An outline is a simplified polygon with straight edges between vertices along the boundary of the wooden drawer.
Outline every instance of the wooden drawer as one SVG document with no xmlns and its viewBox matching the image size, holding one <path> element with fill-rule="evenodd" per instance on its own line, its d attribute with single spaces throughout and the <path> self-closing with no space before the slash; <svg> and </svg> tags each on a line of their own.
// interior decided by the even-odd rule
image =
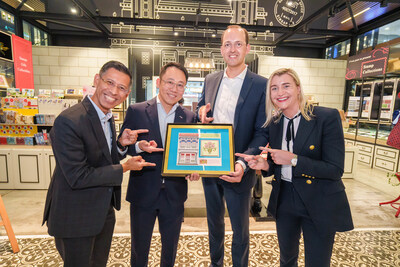
<svg viewBox="0 0 400 267">
<path fill-rule="evenodd" d="M 382 147 L 377 146 L 376 148 L 375 155 L 378 156 L 383 156 L 391 159 L 395 159 L 396 161 L 398 154 L 398 150 L 393 150 L 388 148 Z"/>
<path fill-rule="evenodd" d="M 371 153 L 372 155 L 373 151 L 374 145 L 364 144 L 366 143 L 361 143 L 357 142 L 356 145 L 359 149 L 359 152 L 362 153 L 364 152 L 364 154 L 367 153 Z"/>
<path fill-rule="evenodd" d="M 396 162 L 388 160 L 385 158 L 376 157 L 374 161 L 374 169 L 375 167 L 377 168 L 392 172 L 394 172 L 396 167 Z"/>
<path fill-rule="evenodd" d="M 369 164 L 367 165 L 371 166 L 372 160 L 372 155 L 367 155 L 359 153 L 358 156 L 358 161 L 362 163 Z"/>
</svg>

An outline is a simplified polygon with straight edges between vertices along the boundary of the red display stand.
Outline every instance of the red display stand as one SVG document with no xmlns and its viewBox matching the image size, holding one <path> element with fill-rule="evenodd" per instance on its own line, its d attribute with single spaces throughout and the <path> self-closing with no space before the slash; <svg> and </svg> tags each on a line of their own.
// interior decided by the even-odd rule
<svg viewBox="0 0 400 267">
<path fill-rule="evenodd" d="M 391 201 L 386 202 L 382 202 L 378 204 L 381 206 L 382 205 L 389 204 L 398 211 L 396 213 L 395 215 L 396 219 L 399 215 L 400 213 L 400 202 L 397 202 L 400 200 L 400 196 L 395 199 Z M 400 172 L 399 172 L 395 174 L 397 178 L 399 181 L 400 183 Z"/>
</svg>

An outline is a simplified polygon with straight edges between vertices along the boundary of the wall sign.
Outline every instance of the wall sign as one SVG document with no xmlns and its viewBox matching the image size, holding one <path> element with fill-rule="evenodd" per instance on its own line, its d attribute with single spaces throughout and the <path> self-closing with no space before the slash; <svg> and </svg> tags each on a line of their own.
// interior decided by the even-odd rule
<svg viewBox="0 0 400 267">
<path fill-rule="evenodd" d="M 348 59 L 347 66 L 346 74 L 345 78 L 348 80 L 357 79 L 365 77 L 369 77 L 381 75 L 385 74 L 388 60 L 389 52 L 389 47 L 382 47 L 377 49 L 376 49 L 369 52 L 349 57 Z"/>
<path fill-rule="evenodd" d="M 274 14 L 277 21 L 282 25 L 287 27 L 287 26 L 291 27 L 295 26 L 300 23 L 303 19 L 305 14 L 305 9 L 304 2 L 301 0 L 277 0 L 275 4 L 274 10 Z"/>
<path fill-rule="evenodd" d="M 33 65 L 32 62 L 32 46 L 31 42 L 15 35 L 12 35 L 12 42 L 14 54 L 14 62 L 15 80 L 15 84 L 17 88 L 21 88 L 33 89 L 34 87 Z"/>
</svg>

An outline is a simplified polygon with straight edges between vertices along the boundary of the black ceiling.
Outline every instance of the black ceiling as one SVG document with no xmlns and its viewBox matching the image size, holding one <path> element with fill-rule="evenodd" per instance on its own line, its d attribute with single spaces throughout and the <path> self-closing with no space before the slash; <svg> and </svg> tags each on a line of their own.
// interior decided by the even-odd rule
<svg viewBox="0 0 400 267">
<path fill-rule="evenodd" d="M 15 16 L 41 27 L 52 35 L 75 36 L 152 40 L 172 40 L 190 42 L 199 42 L 218 43 L 220 35 L 229 24 L 241 24 L 250 32 L 252 44 L 261 45 L 284 46 L 295 46 L 324 48 L 341 40 L 346 39 L 400 18 L 400 0 L 367 1 L 335 0 L 253 0 L 249 1 L 239 0 L 196 0 L 181 0 L 177 1 L 165 0 L 2 0 L 0 7 L 15 14 Z M 356 14 L 369 7 L 369 10 L 357 16 L 345 23 L 340 22 Z M 70 12 L 74 6 L 77 10 L 77 15 Z"/>
</svg>

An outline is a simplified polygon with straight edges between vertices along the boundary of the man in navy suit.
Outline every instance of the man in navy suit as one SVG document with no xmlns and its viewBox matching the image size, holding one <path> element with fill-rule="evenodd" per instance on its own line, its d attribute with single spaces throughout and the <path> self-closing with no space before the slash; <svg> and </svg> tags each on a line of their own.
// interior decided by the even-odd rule
<svg viewBox="0 0 400 267">
<path fill-rule="evenodd" d="M 187 198 L 187 180 L 182 177 L 161 177 L 161 171 L 163 156 L 162 149 L 156 146 L 164 147 L 165 137 L 168 123 L 196 123 L 196 114 L 182 107 L 178 102 L 183 96 L 188 77 L 188 71 L 179 63 L 169 63 L 162 67 L 157 84 L 160 93 L 151 100 L 131 105 L 128 109 L 122 129 L 148 129 L 149 131 L 140 135 L 136 144 L 128 147 L 127 154 L 132 155 L 141 155 L 144 159 L 156 163 L 156 167 L 147 169 L 140 172 L 131 173 L 127 193 L 127 199 L 131 204 L 130 208 L 131 220 L 131 239 L 132 243 L 131 256 L 131 266 L 147 266 L 149 252 L 153 229 L 156 218 L 158 219 L 162 245 L 160 266 L 174 266 L 181 225 L 184 212 L 184 203 Z M 192 174 L 185 178 L 192 180 L 199 180 L 198 174 Z M 119 147 L 124 150 L 123 145 Z"/>
<path fill-rule="evenodd" d="M 127 67 L 116 61 L 110 61 L 103 65 L 99 73 L 95 75 L 94 82 L 96 90 L 92 96 L 85 97 L 82 102 L 71 107 L 64 111 L 57 117 L 50 133 L 56 165 L 48 191 L 46 201 L 43 219 L 43 223 L 47 221 L 48 233 L 55 237 L 56 246 L 64 262 L 64 267 L 97 267 L 106 266 L 111 243 L 115 220 L 114 208 L 119 210 L 121 203 L 121 184 L 124 172 L 131 170 L 139 170 L 146 166 L 155 166 L 146 162 L 139 156 L 131 158 L 122 164 L 119 163 L 114 122 L 111 109 L 124 101 L 130 92 L 131 75 Z M 121 136 L 121 141 L 127 144 L 133 144 L 136 140 L 137 132 L 133 131 L 128 134 L 128 131 Z"/>
<path fill-rule="evenodd" d="M 247 154 L 255 154 L 260 153 L 258 146 L 267 144 L 268 134 L 262 126 L 265 121 L 265 91 L 267 79 L 251 72 L 245 64 L 245 57 L 250 50 L 248 34 L 246 30 L 236 25 L 230 25 L 221 37 L 221 53 L 227 65 L 225 71 L 214 73 L 206 76 L 202 95 L 197 110 L 199 118 L 202 123 L 229 123 L 234 125 L 235 152 L 243 152 Z M 247 163 L 243 159 L 238 158 L 235 165 L 235 172 L 216 178 L 202 178 L 206 201 L 211 261 L 211 266 L 223 266 L 225 225 L 224 220 L 225 209 L 224 200 L 226 201 L 233 232 L 232 251 L 233 266 L 248 266 L 249 244 L 249 218 L 251 191 L 256 182 L 255 172 L 247 167 Z"/>
</svg>

